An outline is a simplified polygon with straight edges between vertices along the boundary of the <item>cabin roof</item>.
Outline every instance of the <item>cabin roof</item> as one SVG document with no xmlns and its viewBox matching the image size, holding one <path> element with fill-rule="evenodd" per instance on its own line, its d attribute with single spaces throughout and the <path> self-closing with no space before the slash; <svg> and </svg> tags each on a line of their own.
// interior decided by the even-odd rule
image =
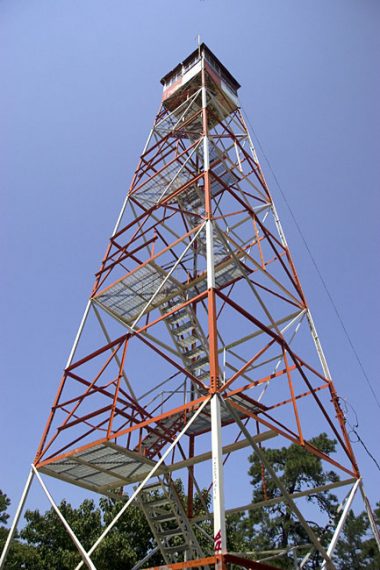
<svg viewBox="0 0 380 570">
<path fill-rule="evenodd" d="M 220 67 L 223 73 L 236 89 L 240 89 L 240 85 L 238 82 L 228 70 L 215 55 L 208 47 L 205 43 L 203 43 L 197 48 L 188 56 L 183 61 L 176 65 L 173 69 L 163 76 L 160 81 L 163 86 L 167 83 L 171 76 L 177 74 L 182 68 L 182 66 L 185 66 L 197 55 L 198 51 L 203 51 L 211 56 L 216 62 Z"/>
</svg>

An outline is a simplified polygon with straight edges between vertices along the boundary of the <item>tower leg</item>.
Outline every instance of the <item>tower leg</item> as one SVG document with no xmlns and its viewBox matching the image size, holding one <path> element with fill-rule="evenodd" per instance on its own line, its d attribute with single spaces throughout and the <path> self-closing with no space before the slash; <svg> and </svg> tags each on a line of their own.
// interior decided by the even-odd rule
<svg viewBox="0 0 380 570">
<path fill-rule="evenodd" d="M 224 489 L 223 474 L 223 462 L 222 449 L 221 428 L 220 405 L 220 400 L 218 394 L 214 394 L 211 400 L 211 421 L 212 453 L 212 467 L 213 489 L 214 534 L 214 549 L 216 554 L 226 553 L 227 549 L 225 521 Z"/>
<path fill-rule="evenodd" d="M 354 485 L 348 497 L 341 516 L 327 551 L 328 556 L 331 557 L 333 553 L 340 534 L 345 522 L 350 509 L 357 490 L 359 485 L 360 485 L 361 479 L 358 479 Z M 326 562 L 323 562 L 322 567 L 321 565 L 321 570 L 325 570 L 326 566 Z"/>
<path fill-rule="evenodd" d="M 90 310 L 91 304 L 91 300 L 89 300 L 87 304 L 80 323 L 72 348 L 67 361 L 66 364 L 66 368 L 70 366 L 72 362 L 76 352 L 85 324 Z"/>
<path fill-rule="evenodd" d="M 377 544 L 380 553 L 380 535 L 378 527 L 375 520 L 373 512 L 365 492 L 364 487 L 362 481 L 360 485 L 360 490 L 362 495 L 366 510 L 367 514 L 373 534 Z"/>
<path fill-rule="evenodd" d="M 4 569 L 6 560 L 12 540 L 15 534 L 20 517 L 34 477 L 34 473 L 32 469 L 31 469 L 26 482 L 22 495 L 15 514 L 14 519 L 2 552 L 0 560 L 0 569 Z"/>
</svg>

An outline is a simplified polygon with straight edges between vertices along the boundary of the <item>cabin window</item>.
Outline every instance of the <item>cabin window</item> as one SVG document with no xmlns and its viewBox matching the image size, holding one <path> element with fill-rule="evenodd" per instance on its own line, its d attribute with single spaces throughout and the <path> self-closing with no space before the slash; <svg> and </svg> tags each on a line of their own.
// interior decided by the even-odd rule
<svg viewBox="0 0 380 570">
<path fill-rule="evenodd" d="M 221 69 L 218 63 L 212 58 L 208 55 L 207 54 L 206 59 L 210 65 L 218 74 L 219 75 L 221 75 Z"/>
<path fill-rule="evenodd" d="M 185 73 L 193 67 L 199 60 L 199 56 L 198 55 L 194 57 L 189 63 L 184 66 L 184 73 Z"/>
<path fill-rule="evenodd" d="M 228 91 L 229 91 L 236 96 L 237 96 L 237 92 L 236 90 L 229 81 L 230 80 L 227 80 L 225 76 L 222 76 L 223 80 L 224 83 Z"/>
<path fill-rule="evenodd" d="M 179 72 L 170 77 L 165 84 L 165 89 L 174 83 L 181 77 L 182 73 L 180 72 Z"/>
</svg>

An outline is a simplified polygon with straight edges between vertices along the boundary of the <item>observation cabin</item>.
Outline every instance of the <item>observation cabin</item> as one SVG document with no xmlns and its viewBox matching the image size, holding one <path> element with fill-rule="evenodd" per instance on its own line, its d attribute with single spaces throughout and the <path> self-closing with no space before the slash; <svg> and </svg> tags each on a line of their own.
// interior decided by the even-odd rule
<svg viewBox="0 0 380 570">
<path fill-rule="evenodd" d="M 162 100 L 165 107 L 170 111 L 174 111 L 183 102 L 194 94 L 202 85 L 202 64 L 204 65 L 206 82 L 206 87 L 215 95 L 216 99 L 220 106 L 218 106 L 219 122 L 220 120 L 220 108 L 225 109 L 226 116 L 239 107 L 238 92 L 240 85 L 234 77 L 206 45 L 204 42 L 182 62 L 164 76 L 161 80 L 163 87 L 163 91 Z M 212 104 L 210 110 L 212 113 Z"/>
</svg>

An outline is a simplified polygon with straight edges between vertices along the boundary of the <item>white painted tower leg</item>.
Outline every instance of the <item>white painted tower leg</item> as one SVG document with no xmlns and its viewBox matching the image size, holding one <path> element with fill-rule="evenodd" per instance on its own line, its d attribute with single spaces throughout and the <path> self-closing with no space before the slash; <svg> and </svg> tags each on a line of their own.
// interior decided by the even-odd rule
<svg viewBox="0 0 380 570">
<path fill-rule="evenodd" d="M 218 555 L 227 553 L 227 543 L 225 519 L 224 489 L 223 472 L 222 435 L 220 405 L 220 400 L 218 394 L 214 393 L 211 399 L 210 405 L 211 411 L 211 429 L 212 463 L 213 504 L 214 522 L 214 552 Z M 213 223 L 211 219 L 212 212 L 210 195 L 211 189 L 209 181 L 209 146 L 207 120 L 207 98 L 206 85 L 204 71 L 204 54 L 202 60 L 202 108 L 204 123 L 203 152 L 206 196 L 205 194 L 206 204 L 205 205 L 208 218 L 206 222 L 206 252 L 207 274 L 207 285 L 208 291 L 213 293 L 215 286 L 215 269 L 213 235 Z M 215 358 L 210 349 L 210 388 L 211 386 L 211 358 Z M 218 570 L 219 563 L 215 566 Z"/>
<path fill-rule="evenodd" d="M 212 448 L 212 466 L 213 488 L 213 502 L 214 524 L 214 549 L 216 554 L 226 553 L 227 547 L 225 517 L 223 467 L 222 452 L 221 422 L 220 407 L 220 400 L 216 393 L 212 398 L 210 403 L 211 409 L 211 426 Z"/>
<path fill-rule="evenodd" d="M 91 306 L 91 301 L 90 299 L 87 303 L 85 310 L 82 317 L 73 345 L 67 361 L 66 364 L 65 368 L 68 368 L 71 364 L 73 360 L 80 340 Z"/>
<path fill-rule="evenodd" d="M 347 516 L 349 512 L 357 490 L 359 485 L 360 485 L 361 479 L 358 479 L 354 485 L 348 497 L 347 498 L 346 503 L 344 507 L 343 512 L 336 528 L 334 534 L 327 551 L 328 555 L 331 559 L 333 554 L 341 532 L 344 526 Z M 326 570 L 326 561 L 324 561 L 321 566 L 321 570 Z"/>
<path fill-rule="evenodd" d="M 380 535 L 376 520 L 374 518 L 373 512 L 364 489 L 363 482 L 361 481 L 360 485 L 360 489 L 365 506 L 370 524 L 379 552 L 380 552 Z"/>
</svg>

